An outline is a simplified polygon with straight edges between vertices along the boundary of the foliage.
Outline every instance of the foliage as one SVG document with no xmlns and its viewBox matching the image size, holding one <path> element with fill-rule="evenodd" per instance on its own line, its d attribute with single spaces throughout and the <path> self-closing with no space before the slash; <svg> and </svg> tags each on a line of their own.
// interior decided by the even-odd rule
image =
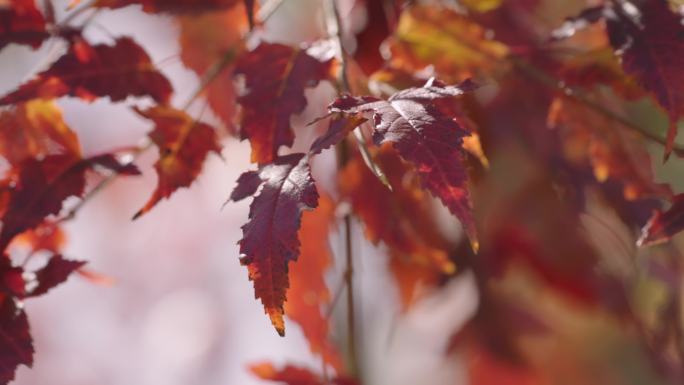
<svg viewBox="0 0 684 385">
<path fill-rule="evenodd" d="M 283 1 L 193 0 L 97 0 L 71 3 L 64 17 L 57 21 L 52 1 L 0 0 L 0 49 L 14 43 L 35 49 L 49 42 L 61 42 L 65 48 L 57 59 L 0 98 L 0 155 L 5 161 L 0 190 L 0 385 L 12 381 L 18 365 L 32 366 L 34 349 L 23 301 L 44 294 L 82 269 L 84 262 L 64 258 L 62 224 L 72 219 L 86 201 L 114 178 L 139 175 L 127 148 L 84 157 L 77 134 L 66 123 L 57 103 L 61 97 L 124 103 L 152 126 L 147 142 L 134 148 L 134 156 L 156 146 L 158 185 L 134 220 L 195 181 L 211 153 L 219 155 L 227 139 L 249 140 L 255 169 L 242 173 L 228 201 L 253 198 L 238 249 L 256 295 L 279 335 L 286 335 L 286 317 L 301 326 L 310 348 L 333 373 L 289 365 L 255 364 L 249 369 L 262 380 L 288 384 L 359 384 L 365 382 L 355 329 L 352 227 L 359 223 L 368 241 L 385 246 L 404 312 L 427 292 L 434 292 L 451 280 L 467 274 L 474 276 L 480 301 L 476 315 L 463 327 L 449 331 L 447 356 L 458 351 L 473 384 L 529 384 L 630 383 L 613 358 L 590 355 L 588 339 L 609 331 L 619 341 L 604 349 L 638 351 L 627 365 L 636 363 L 652 383 L 684 382 L 684 334 L 680 252 L 674 236 L 684 229 L 684 197 L 655 175 L 662 162 L 678 163 L 684 149 L 676 140 L 678 120 L 684 115 L 684 30 L 682 7 L 664 0 L 617 0 L 591 1 L 325 0 L 322 9 L 328 36 L 294 45 L 263 40 L 258 34 Z M 199 88 L 185 106 L 172 106 L 172 84 L 133 37 L 112 36 L 109 43 L 92 43 L 86 33 L 99 13 L 133 6 L 148 14 L 173 18 L 179 27 L 180 60 L 201 78 Z M 329 312 L 338 298 L 324 278 L 335 259 L 327 238 L 336 228 L 345 242 L 346 344 L 332 327 Z M 338 93 L 314 122 L 328 127 L 301 150 L 293 150 L 302 128 L 292 120 L 311 105 L 309 92 L 325 82 Z M 338 160 L 335 186 L 322 186 L 315 171 L 322 152 L 334 150 Z M 198 98 L 205 98 L 223 127 L 216 127 L 187 112 Z M 665 287 L 666 298 L 647 310 L 637 307 L 647 285 Z M 367 24 L 356 31 L 344 24 L 343 3 L 367 13 Z M 594 235 L 620 227 L 628 235 L 627 246 Z M 46 256 L 45 266 L 30 270 L 25 263 L 36 255 Z M 632 111 L 636 103 L 646 110 L 645 119 Z M 651 124 L 666 115 L 668 127 Z"/>
</svg>

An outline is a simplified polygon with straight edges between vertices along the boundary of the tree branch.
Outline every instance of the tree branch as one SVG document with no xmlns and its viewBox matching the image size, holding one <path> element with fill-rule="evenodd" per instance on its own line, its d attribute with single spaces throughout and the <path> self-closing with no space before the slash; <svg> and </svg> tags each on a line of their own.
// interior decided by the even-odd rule
<svg viewBox="0 0 684 385">
<path fill-rule="evenodd" d="M 347 288 L 347 327 L 348 369 L 351 375 L 358 377 L 359 363 L 357 352 L 355 306 L 353 277 L 354 273 L 353 263 L 352 234 L 352 226 L 350 214 L 346 214 L 344 218 L 345 246 L 345 254 L 346 268 L 344 274 L 344 278 Z M 340 69 L 338 82 L 340 90 L 347 93 L 351 92 L 351 87 L 348 77 L 346 53 L 343 46 L 343 33 L 341 25 L 341 17 L 335 0 L 329 0 L 326 4 L 328 9 L 327 24 L 329 35 L 334 38 L 337 50 L 337 57 L 340 64 Z M 340 168 L 342 168 L 349 162 L 349 149 L 346 141 L 342 140 L 337 146 L 338 162 Z"/>
</svg>

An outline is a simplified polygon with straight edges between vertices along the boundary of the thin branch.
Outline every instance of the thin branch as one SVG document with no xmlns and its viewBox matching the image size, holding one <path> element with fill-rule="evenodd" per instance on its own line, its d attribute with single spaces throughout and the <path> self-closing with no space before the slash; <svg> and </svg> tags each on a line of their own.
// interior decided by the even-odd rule
<svg viewBox="0 0 684 385">
<path fill-rule="evenodd" d="M 344 279 L 347 288 L 346 292 L 347 312 L 347 340 L 349 373 L 354 376 L 358 377 L 359 363 L 357 352 L 354 288 L 353 276 L 354 276 L 352 238 L 352 227 L 350 214 L 346 214 L 344 218 L 345 246 L 345 254 L 346 268 L 344 274 Z M 335 0 L 329 0 L 326 4 L 328 9 L 326 20 L 329 35 L 334 38 L 337 47 L 337 57 L 340 64 L 340 69 L 338 83 L 341 90 L 348 93 L 352 90 L 348 77 L 346 54 L 343 45 L 343 33 L 341 25 L 341 17 Z M 349 149 L 346 141 L 342 140 L 337 146 L 339 168 L 345 167 L 349 160 Z"/>
<path fill-rule="evenodd" d="M 256 17 L 261 23 L 265 22 L 284 4 L 285 0 L 270 0 L 263 4 L 257 12 Z"/>
<path fill-rule="evenodd" d="M 662 145 L 666 145 L 666 140 L 658 135 L 632 122 L 624 117 L 597 103 L 587 96 L 586 93 L 579 89 L 567 87 L 543 71 L 528 63 L 515 57 L 511 57 L 510 62 L 524 75 L 530 79 L 582 104 L 609 119 L 614 121 L 627 128 L 637 133 L 645 138 Z M 684 156 L 684 146 L 675 144 L 673 150 L 677 155 Z"/>
</svg>

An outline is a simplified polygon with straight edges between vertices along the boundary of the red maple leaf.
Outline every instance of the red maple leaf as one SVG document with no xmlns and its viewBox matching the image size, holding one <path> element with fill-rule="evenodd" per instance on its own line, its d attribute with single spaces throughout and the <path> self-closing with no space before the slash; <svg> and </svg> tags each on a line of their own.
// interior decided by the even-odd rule
<svg viewBox="0 0 684 385">
<path fill-rule="evenodd" d="M 472 89 L 474 85 L 469 81 L 457 86 L 446 86 L 430 81 L 424 87 L 407 89 L 396 93 L 386 100 L 368 96 L 359 97 L 343 96 L 331 104 L 329 109 L 335 112 L 372 114 L 375 126 L 373 138 L 377 145 L 390 141 L 403 159 L 413 164 L 421 177 L 423 186 L 439 199 L 461 222 L 474 248 L 478 247 L 477 236 L 471 210 L 471 204 L 467 184 L 468 177 L 463 162 L 463 138 L 470 135 L 469 131 L 458 124 L 453 116 L 446 115 L 443 108 L 437 105 L 438 100 L 452 98 Z"/>
<path fill-rule="evenodd" d="M 262 43 L 256 49 L 241 56 L 235 67 L 235 74 L 244 75 L 246 89 L 246 93 L 239 97 L 238 101 L 242 107 L 241 124 L 241 138 L 249 140 L 252 147 L 252 161 L 258 163 L 268 163 L 277 157 L 278 149 L 282 146 L 289 146 L 293 144 L 294 136 L 290 123 L 290 116 L 302 112 L 307 103 L 304 94 L 305 88 L 315 86 L 319 81 L 331 78 L 332 59 L 321 60 L 311 55 L 305 50 L 278 44 Z"/>
<path fill-rule="evenodd" d="M 91 45 L 80 39 L 70 45 L 69 50 L 45 71 L 40 73 L 14 91 L 0 98 L 0 105 L 6 105 L 20 102 L 35 98 L 52 98 L 66 95 L 80 97 L 86 100 L 92 100 L 98 97 L 108 96 L 112 101 L 121 101 L 130 96 L 151 96 L 157 103 L 167 104 L 172 93 L 172 86 L 165 76 L 156 69 L 146 51 L 129 37 L 122 37 L 117 39 L 113 46 L 103 44 Z"/>
<path fill-rule="evenodd" d="M 30 367 L 33 363 L 33 357 L 34 351 L 32 339 L 29 333 L 29 325 L 27 317 L 23 309 L 17 306 L 14 300 L 0 292 L 0 384 L 6 384 L 14 379 L 15 370 L 18 365 L 22 364 Z"/>
<path fill-rule="evenodd" d="M 250 205 L 249 221 L 242 227 L 244 237 L 239 241 L 242 264 L 248 267 L 250 280 L 254 281 L 255 295 L 260 299 L 275 328 L 280 335 L 284 335 L 283 307 L 289 285 L 288 272 L 288 262 L 297 260 L 300 245 L 297 235 L 301 222 L 302 210 L 315 208 L 318 204 L 318 193 L 310 173 L 309 158 L 305 154 L 297 153 L 277 158 L 273 163 L 261 167 L 258 172 L 248 172 L 239 177 L 238 184 L 230 199 L 237 200 L 255 194 L 260 184 L 263 186 Z"/>
<path fill-rule="evenodd" d="M 49 35 L 46 29 L 46 24 L 44 16 L 38 9 L 34 0 L 14 0 L 4 7 L 0 7 L 0 49 L 4 48 L 7 44 L 13 43 L 29 45 L 34 48 L 38 48 Z"/>
<path fill-rule="evenodd" d="M 205 123 L 199 122 L 195 120 L 185 112 L 168 107 L 154 107 L 144 111 L 135 110 L 142 116 L 153 121 L 155 125 L 154 130 L 148 135 L 159 149 L 160 159 L 154 164 L 159 178 L 157 188 L 146 204 L 135 214 L 134 219 L 147 212 L 160 200 L 168 197 L 179 188 L 190 186 L 200 172 L 207 156 L 211 151 L 220 154 L 220 148 L 214 128 Z"/>
</svg>

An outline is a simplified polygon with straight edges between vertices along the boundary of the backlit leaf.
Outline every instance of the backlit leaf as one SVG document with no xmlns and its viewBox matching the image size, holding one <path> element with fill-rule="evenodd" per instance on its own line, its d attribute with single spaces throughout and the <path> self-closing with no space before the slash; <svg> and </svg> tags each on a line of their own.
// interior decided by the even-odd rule
<svg viewBox="0 0 684 385">
<path fill-rule="evenodd" d="M 448 257 L 448 244 L 436 229 L 438 225 L 434 218 L 434 211 L 431 206 L 427 192 L 422 189 L 416 173 L 398 157 L 395 151 L 386 145 L 374 153 L 374 158 L 383 169 L 392 187 L 391 191 L 384 186 L 364 164 L 363 160 L 358 156 L 354 157 L 340 173 L 339 182 L 342 197 L 351 203 L 354 214 L 358 216 L 363 224 L 366 237 L 373 243 L 383 242 L 389 249 L 391 270 L 394 274 L 399 287 L 403 308 L 408 308 L 416 298 L 418 285 L 432 285 L 442 275 L 447 275 L 455 272 L 455 267 Z"/>
<path fill-rule="evenodd" d="M 321 355 L 325 362 L 333 366 L 339 372 L 342 368 L 342 362 L 339 353 L 328 339 L 330 329 L 329 320 L 325 315 L 326 307 L 330 304 L 331 296 L 324 278 L 327 271 L 332 265 L 333 259 L 330 248 L 328 236 L 334 225 L 335 217 L 335 206 L 331 199 L 324 195 L 319 199 L 319 206 L 316 210 L 303 212 L 300 232 L 301 246 L 300 255 L 297 261 L 290 266 L 290 287 L 285 305 L 285 312 L 287 316 L 300 325 L 313 353 Z"/>
<path fill-rule="evenodd" d="M 104 44 L 90 45 L 81 40 L 71 45 L 69 50 L 45 71 L 40 73 L 14 91 L 0 98 L 0 105 L 16 103 L 35 98 L 52 98 L 68 95 L 90 100 L 100 97 L 108 96 L 112 101 L 121 101 L 130 96 L 149 96 L 159 103 L 165 104 L 169 101 L 172 91 L 172 84 L 155 67 L 145 50 L 128 37 L 122 37 L 117 39 L 113 46 Z"/>
<path fill-rule="evenodd" d="M 50 36 L 46 29 L 46 22 L 44 17 L 36 6 L 35 0 L 12 0 L 5 6 L 0 6 L 0 49 L 4 48 L 7 44 L 13 43 L 29 45 L 34 48 L 38 48 L 45 39 Z"/>
<path fill-rule="evenodd" d="M 154 166 L 158 176 L 158 184 L 156 190 L 145 205 L 133 216 L 136 218 L 150 210 L 160 200 L 168 197 L 179 188 L 190 186 L 200 173 L 207 155 L 211 152 L 220 153 L 220 147 L 214 128 L 205 123 L 199 122 L 195 120 L 185 112 L 168 107 L 154 107 L 144 111 L 136 110 L 140 115 L 154 122 L 155 127 L 149 136 L 158 148 L 160 157 Z"/>
<path fill-rule="evenodd" d="M 35 159 L 52 154 L 73 154 L 80 157 L 80 145 L 77 137 L 64 122 L 61 111 L 53 101 L 33 100 L 18 105 L 14 108 L 0 112 L 0 155 L 8 161 L 14 167 L 18 166 L 27 159 Z"/>
<path fill-rule="evenodd" d="M 502 59 L 508 54 L 508 48 L 500 42 L 488 38 L 485 29 L 466 16 L 447 9 L 425 6 L 413 6 L 402 13 L 395 35 L 388 41 L 392 66 L 413 72 L 431 66 L 439 77 L 452 81 L 484 71 L 491 70 L 502 63 Z"/>
<path fill-rule="evenodd" d="M 0 232 L 0 249 L 5 249 L 11 240 L 17 235 L 40 224 L 45 217 L 49 215 L 58 214 L 62 208 L 63 201 L 71 196 L 81 197 L 85 187 L 85 172 L 96 166 L 108 168 L 115 172 L 127 174 L 138 174 L 137 169 L 130 165 L 121 164 L 112 155 L 104 155 L 83 159 L 75 158 L 71 155 L 51 155 L 41 160 L 29 159 L 22 163 L 16 182 L 8 185 L 1 192 L 6 195 L 7 203 L 6 210 L 1 214 L 2 228 Z"/>
<path fill-rule="evenodd" d="M 181 59 L 185 65 L 201 77 L 208 76 L 215 76 L 206 87 L 206 97 L 211 108 L 231 132 L 235 131 L 234 123 L 236 106 L 236 94 L 232 76 L 234 60 L 243 49 L 242 33 L 246 30 L 247 24 L 244 11 L 240 5 L 230 9 L 205 13 L 197 15 L 183 15 L 178 17 L 180 32 Z M 220 70 L 216 76 L 210 72 Z"/>
<path fill-rule="evenodd" d="M 305 89 L 317 85 L 319 81 L 331 78 L 332 60 L 320 60 L 301 49 L 278 44 L 262 43 L 256 49 L 241 56 L 235 67 L 235 73 L 244 76 L 246 93 L 239 97 L 238 101 L 242 107 L 241 120 L 241 139 L 249 139 L 252 149 L 252 161 L 260 164 L 272 161 L 277 155 L 278 149 L 282 146 L 290 147 L 295 137 L 290 124 L 290 117 L 303 111 L 307 103 L 304 94 Z"/>
</svg>

